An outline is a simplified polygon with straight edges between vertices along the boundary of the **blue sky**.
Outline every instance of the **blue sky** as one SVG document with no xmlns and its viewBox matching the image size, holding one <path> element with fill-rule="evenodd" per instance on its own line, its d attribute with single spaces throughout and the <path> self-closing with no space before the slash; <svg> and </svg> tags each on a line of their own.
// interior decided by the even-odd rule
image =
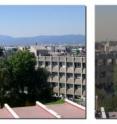
<svg viewBox="0 0 117 124">
<path fill-rule="evenodd" d="M 83 6 L 42 6 L 43 5 L 37 6 L 12 6 L 8 5 L 10 6 L 0 6 L 0 35 L 7 35 L 16 37 L 20 37 L 22 36 L 24 37 L 28 36 L 47 35 L 55 35 L 74 34 L 85 34 L 85 7 Z"/>
</svg>

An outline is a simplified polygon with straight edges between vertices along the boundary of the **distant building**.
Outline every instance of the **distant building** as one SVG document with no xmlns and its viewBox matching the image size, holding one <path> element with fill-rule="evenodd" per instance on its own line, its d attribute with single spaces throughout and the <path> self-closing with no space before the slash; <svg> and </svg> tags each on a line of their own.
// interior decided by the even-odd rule
<svg viewBox="0 0 117 124">
<path fill-rule="evenodd" d="M 95 80 L 97 89 L 98 88 L 100 88 L 100 90 L 103 89 L 109 94 L 112 95 L 113 93 L 111 90 L 112 87 L 116 80 L 114 78 L 114 73 L 117 73 L 115 69 L 116 69 L 117 65 L 117 52 L 104 53 L 102 52 L 100 53 L 96 53 L 95 68 L 96 68 L 95 71 L 96 69 L 95 74 L 95 78 L 96 78 Z"/>
</svg>

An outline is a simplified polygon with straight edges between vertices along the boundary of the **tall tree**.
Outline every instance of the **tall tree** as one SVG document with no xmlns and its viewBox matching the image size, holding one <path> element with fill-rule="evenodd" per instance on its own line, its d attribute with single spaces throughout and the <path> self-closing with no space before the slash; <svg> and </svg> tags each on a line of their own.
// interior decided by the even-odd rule
<svg viewBox="0 0 117 124">
<path fill-rule="evenodd" d="M 35 72 L 35 67 L 36 61 L 34 55 L 29 52 L 30 51 L 24 50 L 26 51 L 19 51 L 17 52 L 8 59 L 10 65 L 12 69 L 13 79 L 12 84 L 13 82 L 12 86 L 15 86 L 16 90 L 17 91 L 21 91 L 23 94 L 24 90 L 24 89 L 28 84 L 29 82 L 30 84 L 31 80 L 34 70 Z"/>
<path fill-rule="evenodd" d="M 7 60 L 3 58 L 1 59 L 0 60 L 0 100 L 1 106 L 3 106 L 3 102 L 6 95 L 7 97 L 7 92 L 10 88 L 11 77 L 10 76 L 9 66 Z"/>
<path fill-rule="evenodd" d="M 10 104 L 12 106 L 19 100 L 20 103 L 24 97 L 27 99 L 33 100 L 34 101 L 37 99 L 43 100 L 51 97 L 52 89 L 51 91 L 50 83 L 47 81 L 49 74 L 45 69 L 38 68 L 38 69 L 35 68 L 36 62 L 35 56 L 27 50 L 23 50 L 25 51 L 18 51 L 7 58 L 5 58 L 5 61 L 0 61 L 0 87 L 1 99 L 7 99 L 8 103 L 10 100 L 12 103 L 12 105 Z M 6 95 L 7 92 L 7 97 L 5 97 Z M 12 100 L 10 99 L 14 99 L 14 101 Z"/>
<path fill-rule="evenodd" d="M 4 48 L 0 47 L 0 57 L 3 56 L 3 49 Z"/>
</svg>

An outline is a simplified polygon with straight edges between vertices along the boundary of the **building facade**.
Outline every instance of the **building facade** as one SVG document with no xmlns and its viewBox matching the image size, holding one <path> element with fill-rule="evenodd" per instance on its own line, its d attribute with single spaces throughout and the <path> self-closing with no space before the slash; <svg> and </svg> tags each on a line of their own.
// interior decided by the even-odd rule
<svg viewBox="0 0 117 124">
<path fill-rule="evenodd" d="M 49 79 L 48 80 L 51 84 L 53 89 L 54 95 L 63 97 L 72 98 L 85 98 L 86 94 L 86 57 L 84 56 L 60 56 L 54 55 L 56 56 L 37 56 L 37 66 L 43 68 L 47 69 L 50 73 Z"/>
<path fill-rule="evenodd" d="M 108 86 L 114 83 L 115 83 L 116 80 L 114 78 L 114 74 L 115 74 L 117 70 L 116 71 L 117 65 L 117 52 L 108 52 L 110 53 L 106 52 L 99 52 L 101 53 L 96 53 L 96 59 L 95 66 L 96 70 L 95 68 L 96 71 L 95 73 L 96 79 L 96 85 L 98 86 L 102 84 L 104 84 Z"/>
</svg>

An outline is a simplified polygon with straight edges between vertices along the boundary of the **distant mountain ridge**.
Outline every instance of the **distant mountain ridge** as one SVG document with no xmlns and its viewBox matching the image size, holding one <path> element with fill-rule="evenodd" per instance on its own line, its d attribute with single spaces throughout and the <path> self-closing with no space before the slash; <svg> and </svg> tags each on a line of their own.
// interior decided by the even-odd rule
<svg viewBox="0 0 117 124">
<path fill-rule="evenodd" d="M 73 44 L 85 44 L 85 36 L 83 35 L 43 35 L 31 37 L 13 37 L 5 35 L 0 35 L 0 45 L 6 45 L 4 46 L 15 45 L 34 45 L 35 43 L 40 44 L 57 44 L 55 45 L 62 44 L 70 44 L 68 45 Z"/>
</svg>

